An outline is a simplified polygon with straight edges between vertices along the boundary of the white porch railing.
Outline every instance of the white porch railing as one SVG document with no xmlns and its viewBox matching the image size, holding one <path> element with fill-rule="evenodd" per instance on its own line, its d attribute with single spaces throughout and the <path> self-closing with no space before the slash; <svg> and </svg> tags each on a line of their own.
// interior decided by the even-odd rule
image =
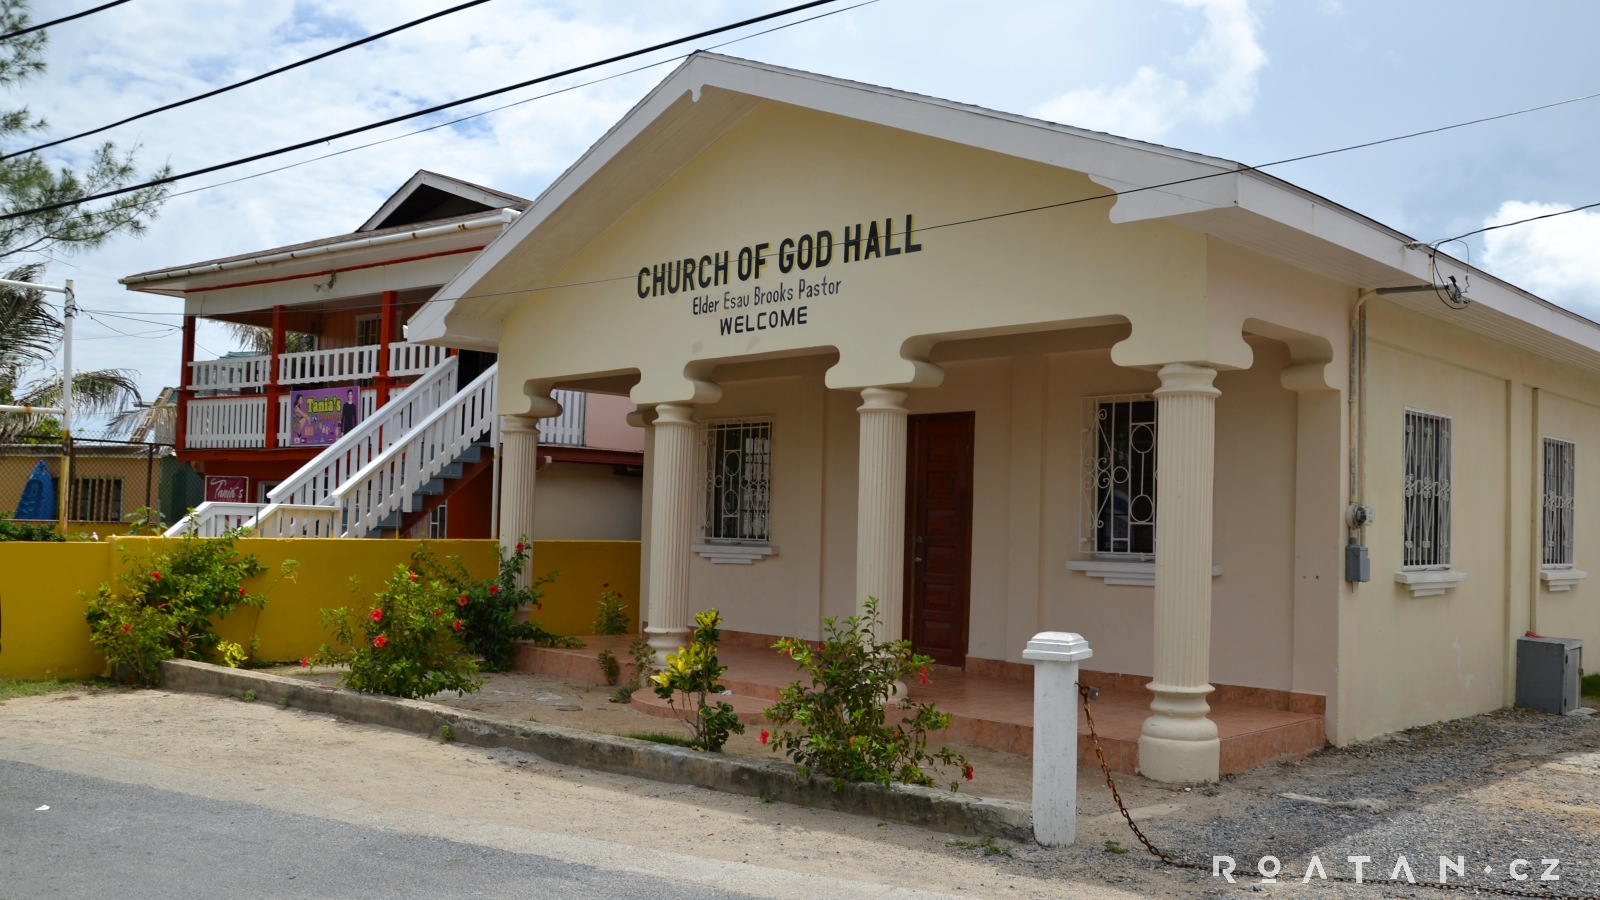
<svg viewBox="0 0 1600 900">
<path fill-rule="evenodd" d="M 187 406 L 186 447 L 197 449 L 255 447 L 264 447 L 263 437 L 266 429 L 266 396 L 254 396 L 200 399 L 191 400 Z M 284 417 L 280 407 L 280 421 L 287 421 Z"/>
<path fill-rule="evenodd" d="M 586 394 L 579 391 L 553 390 L 551 397 L 563 407 L 559 416 L 542 419 L 538 422 L 540 443 L 574 446 L 582 446 L 584 441 Z"/>
<path fill-rule="evenodd" d="M 278 384 L 285 385 L 345 381 L 376 377 L 379 346 L 370 345 L 284 354 L 279 357 Z"/>
<path fill-rule="evenodd" d="M 496 398 L 497 366 L 490 367 L 446 404 L 417 422 L 404 440 L 391 445 L 352 478 L 334 491 L 334 503 L 342 511 L 347 537 L 362 537 L 379 527 L 379 523 L 392 512 L 412 512 L 415 493 L 462 455 L 465 449 L 492 431 L 496 423 Z M 263 513 L 263 521 L 272 513 Z"/>
<path fill-rule="evenodd" d="M 376 378 L 378 374 L 379 344 L 282 354 L 278 360 L 278 384 L 287 385 Z M 254 356 L 191 362 L 188 388 L 204 392 L 233 393 L 246 389 L 267 386 L 271 381 L 271 355 Z M 389 375 L 393 377 L 409 377 L 426 373 L 449 355 L 449 348 L 398 341 L 389 346 Z"/>
<path fill-rule="evenodd" d="M 164 535 L 171 537 L 181 536 L 185 531 L 193 530 L 198 537 L 217 537 L 228 531 L 241 527 L 258 515 L 264 505 L 252 503 L 228 503 L 211 501 L 203 504 L 170 528 Z"/>
</svg>

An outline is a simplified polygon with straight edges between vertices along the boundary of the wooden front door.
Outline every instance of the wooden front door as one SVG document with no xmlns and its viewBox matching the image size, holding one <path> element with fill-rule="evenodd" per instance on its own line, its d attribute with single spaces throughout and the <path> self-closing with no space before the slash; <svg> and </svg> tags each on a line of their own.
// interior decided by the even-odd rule
<svg viewBox="0 0 1600 900">
<path fill-rule="evenodd" d="M 911 416 L 908 423 L 907 506 L 904 634 L 916 652 L 927 654 L 941 665 L 964 666 L 967 649 L 969 619 L 974 419 L 973 412 Z"/>
</svg>

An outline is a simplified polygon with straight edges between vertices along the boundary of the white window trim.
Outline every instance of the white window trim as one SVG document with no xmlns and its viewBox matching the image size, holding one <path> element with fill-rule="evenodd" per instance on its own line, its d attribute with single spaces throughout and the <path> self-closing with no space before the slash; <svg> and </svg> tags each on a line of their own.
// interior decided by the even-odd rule
<svg viewBox="0 0 1600 900">
<path fill-rule="evenodd" d="M 1394 575 L 1395 582 L 1407 586 L 1413 598 L 1442 595 L 1468 579 L 1468 574 L 1454 567 L 1454 546 L 1450 550 L 1452 562 L 1432 565 L 1403 565 Z M 1406 406 L 1403 413 L 1408 415 L 1413 413 L 1442 420 L 1449 424 L 1451 445 L 1449 462 L 1452 476 L 1450 488 L 1452 504 L 1448 514 L 1451 524 L 1450 530 L 1453 537 L 1453 518 L 1454 468 L 1453 449 L 1455 438 L 1453 416 L 1417 407 Z M 1402 537 L 1401 558 L 1404 559 L 1404 517 L 1402 513 Z M 1405 461 L 1402 457 L 1402 484 L 1404 480 Z M 1404 445 L 1404 434 L 1402 433 L 1402 449 Z"/>
<path fill-rule="evenodd" d="M 1586 572 L 1576 569 L 1576 545 L 1572 538 L 1572 533 L 1575 529 L 1575 517 L 1567 524 L 1570 555 L 1566 562 L 1554 563 L 1543 562 L 1549 511 L 1547 507 L 1550 497 L 1548 473 L 1543 467 L 1548 445 L 1553 442 L 1565 445 L 1569 449 L 1572 468 L 1572 477 L 1567 486 L 1572 495 L 1570 500 L 1575 508 L 1575 473 L 1577 457 L 1577 441 L 1555 435 L 1543 434 L 1540 441 L 1541 469 L 1539 490 L 1540 500 L 1540 532 L 1539 555 L 1541 564 L 1540 579 L 1551 592 L 1567 592 L 1588 576 Z"/>
<path fill-rule="evenodd" d="M 749 565 L 778 554 L 778 548 L 770 544 L 744 544 L 698 543 L 690 547 L 694 552 L 716 564 L 726 564 Z"/>
<path fill-rule="evenodd" d="M 1540 579 L 1550 592 L 1562 592 L 1569 591 L 1580 582 L 1589 576 L 1587 572 L 1578 570 L 1569 566 L 1543 566 L 1540 572 Z"/>
<path fill-rule="evenodd" d="M 1066 570 L 1081 572 L 1088 577 L 1101 579 L 1108 585 L 1151 587 L 1155 586 L 1155 562 L 1151 560 L 1140 561 L 1097 557 L 1068 560 Z M 1212 578 L 1219 577 L 1224 569 L 1221 563 L 1215 563 L 1211 569 Z"/>
</svg>

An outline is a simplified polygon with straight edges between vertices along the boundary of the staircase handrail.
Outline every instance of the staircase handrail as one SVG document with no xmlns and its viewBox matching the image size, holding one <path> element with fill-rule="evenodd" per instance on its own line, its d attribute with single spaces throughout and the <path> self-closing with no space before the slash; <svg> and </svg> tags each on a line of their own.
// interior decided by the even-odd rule
<svg viewBox="0 0 1600 900">
<path fill-rule="evenodd" d="M 259 515 L 265 504 L 215 501 L 206 501 L 197 506 L 162 534 L 166 537 L 181 537 L 192 530 L 198 538 L 218 537 L 230 530 L 242 527 Z"/>
<path fill-rule="evenodd" d="M 459 358 L 451 355 L 312 459 L 268 493 L 268 499 L 272 504 L 326 505 L 333 489 L 410 431 L 413 423 L 435 411 L 456 393 L 454 385 Z"/>
<path fill-rule="evenodd" d="M 463 453 L 466 448 L 493 429 L 497 417 L 496 394 L 498 364 L 490 366 L 472 382 L 456 394 L 452 402 L 441 406 L 413 425 L 401 440 L 388 446 L 348 480 L 333 491 L 333 504 L 343 509 L 346 537 L 362 537 L 392 511 L 412 512 L 413 495 Z"/>
</svg>

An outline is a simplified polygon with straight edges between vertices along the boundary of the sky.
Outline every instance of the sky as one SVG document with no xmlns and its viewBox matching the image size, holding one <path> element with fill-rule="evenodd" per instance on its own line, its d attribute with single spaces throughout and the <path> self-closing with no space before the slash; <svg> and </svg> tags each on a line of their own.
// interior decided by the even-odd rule
<svg viewBox="0 0 1600 900">
<path fill-rule="evenodd" d="M 695 48 L 1057 121 L 1253 164 L 1262 164 L 1600 93 L 1600 58 L 1591 45 L 1600 28 L 1600 4 L 1579 0 L 993 0 L 978 4 L 953 0 L 845 1 L 466 106 L 460 109 L 181 183 L 145 235 L 50 259 L 44 282 L 74 278 L 80 305 L 74 365 L 134 369 L 146 399 L 178 380 L 180 300 L 126 291 L 116 280 L 126 275 L 350 232 L 418 169 L 423 168 L 533 198 Z M 136 151 L 142 168 L 193 169 L 283 146 L 783 8 L 787 0 L 494 0 L 228 94 L 43 152 L 52 165 L 82 166 L 99 139 Z M 71 134 L 251 76 L 456 4 L 449 0 L 134 0 L 51 29 L 46 72 L 0 99 L 0 109 L 24 105 L 48 121 L 45 138 Z M 1600 202 L 1599 97 L 1458 129 L 1266 169 L 1273 174 L 1417 238 L 1431 242 L 1494 224 Z M 1446 252 L 1590 318 L 1600 319 L 1599 208 L 1490 232 L 1443 248 Z M 97 5 L 93 0 L 33 0 L 35 22 Z M 197 357 L 210 358 L 235 348 L 226 331 L 202 326 Z M 527 102 L 421 134 L 407 132 L 519 101 Z"/>
</svg>

